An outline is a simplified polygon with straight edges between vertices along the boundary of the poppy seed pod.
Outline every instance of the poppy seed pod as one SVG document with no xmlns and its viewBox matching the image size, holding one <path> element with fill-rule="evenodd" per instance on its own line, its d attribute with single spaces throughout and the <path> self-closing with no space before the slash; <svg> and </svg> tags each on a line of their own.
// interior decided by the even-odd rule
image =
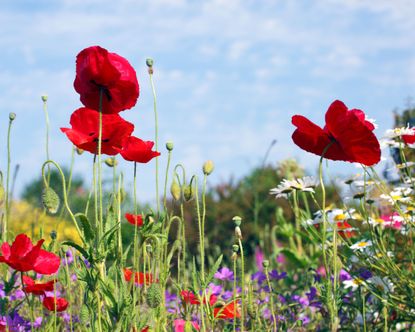
<svg viewBox="0 0 415 332">
<path fill-rule="evenodd" d="M 41 100 L 44 102 L 47 102 L 48 98 L 48 95 L 45 94 L 41 96 Z"/>
<path fill-rule="evenodd" d="M 170 190 L 172 196 L 176 201 L 180 200 L 181 196 L 181 189 L 178 183 L 174 180 L 173 181 L 171 185 Z"/>
<path fill-rule="evenodd" d="M 236 226 L 240 226 L 241 224 L 242 218 L 239 216 L 235 216 L 231 219 L 234 221 L 235 225 Z"/>
<path fill-rule="evenodd" d="M 262 265 L 264 268 L 268 268 L 269 266 L 269 261 L 267 260 L 263 260 Z"/>
<path fill-rule="evenodd" d="M 77 147 L 76 149 L 76 153 L 79 155 L 82 155 L 84 152 L 84 150 L 80 148 Z"/>
<path fill-rule="evenodd" d="M 232 246 L 232 250 L 234 253 L 238 253 L 239 250 L 239 246 L 235 244 Z"/>
<path fill-rule="evenodd" d="M 214 166 L 213 161 L 209 160 L 207 161 L 203 164 L 203 172 L 205 175 L 209 175 L 213 172 L 214 168 Z"/>
<path fill-rule="evenodd" d="M 46 187 L 43 192 L 42 195 L 42 202 L 45 208 L 49 213 L 54 214 L 58 211 L 60 203 L 60 201 L 59 197 L 54 190 L 50 187 Z"/>
<path fill-rule="evenodd" d="M 172 141 L 168 141 L 167 143 L 166 141 L 166 148 L 168 151 L 172 151 L 174 147 L 174 145 Z"/>
<path fill-rule="evenodd" d="M 153 68 L 154 60 L 151 58 L 147 58 L 146 61 L 146 65 L 151 68 L 152 66 Z"/>
<path fill-rule="evenodd" d="M 239 226 L 236 226 L 235 229 L 235 237 L 240 240 L 242 240 L 242 235 L 241 230 Z"/>
<path fill-rule="evenodd" d="M 157 283 L 152 283 L 147 290 L 146 298 L 146 302 L 149 307 L 154 308 L 158 308 L 162 301 L 162 295 L 160 285 Z"/>
<path fill-rule="evenodd" d="M 10 112 L 9 115 L 9 120 L 11 121 L 15 120 L 16 116 L 17 115 L 13 112 Z"/>
</svg>

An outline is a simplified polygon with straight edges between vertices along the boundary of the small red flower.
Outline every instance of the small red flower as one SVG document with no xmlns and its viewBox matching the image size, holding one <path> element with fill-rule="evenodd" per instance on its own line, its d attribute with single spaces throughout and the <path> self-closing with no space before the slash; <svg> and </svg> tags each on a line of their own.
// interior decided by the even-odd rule
<svg viewBox="0 0 415 332">
<path fill-rule="evenodd" d="M 41 274 L 52 274 L 58 271 L 60 263 L 60 258 L 56 255 L 40 248 L 45 240 L 39 240 L 34 247 L 29 237 L 24 234 L 18 234 L 11 246 L 7 243 L 2 243 L 1 250 L 2 256 L 0 256 L 0 263 L 5 263 L 14 269 L 21 272 L 34 271 Z"/>
<path fill-rule="evenodd" d="M 331 144 L 325 153 L 323 158 L 353 162 L 357 162 L 369 166 L 376 164 L 380 161 L 380 146 L 376 137 L 373 133 L 374 125 L 365 119 L 365 114 L 360 110 L 355 109 L 349 110 L 343 102 L 336 100 L 330 106 L 325 116 L 326 124 L 323 129 L 301 115 L 296 115 L 292 117 L 292 123 L 297 127 L 292 136 L 294 143 L 304 150 L 321 156 L 326 148 Z"/>
<path fill-rule="evenodd" d="M 72 128 L 61 128 L 61 131 L 65 133 L 70 141 L 79 148 L 90 152 L 94 154 L 97 153 L 98 140 L 99 134 L 99 113 L 89 108 L 80 108 L 72 113 L 70 121 Z M 117 114 L 103 114 L 102 121 L 102 139 L 101 150 L 102 154 L 113 155 L 118 154 L 123 145 L 134 130 L 134 125 L 131 123 L 124 120 Z"/>
<path fill-rule="evenodd" d="M 182 290 L 180 294 L 183 301 L 188 304 L 192 304 L 199 305 L 200 303 L 200 302 L 192 291 L 188 290 Z"/>
<path fill-rule="evenodd" d="M 156 151 L 152 151 L 153 145 L 154 147 L 154 142 L 150 141 L 144 141 L 139 138 L 132 136 L 130 136 L 127 140 L 123 148 L 120 152 L 123 158 L 128 161 L 132 161 L 140 163 L 146 163 L 155 157 L 159 156 L 161 154 Z"/>
<path fill-rule="evenodd" d="M 130 282 L 134 274 L 134 282 L 139 285 L 143 285 L 145 282 L 147 286 L 148 285 L 155 282 L 158 282 L 158 280 L 154 280 L 152 274 L 150 273 L 135 272 L 135 274 L 131 269 L 125 268 L 124 269 L 124 277 L 127 282 Z"/>
<path fill-rule="evenodd" d="M 52 311 L 62 312 L 63 311 L 68 307 L 68 303 L 66 299 L 62 298 L 56 298 L 56 303 L 54 297 L 45 297 L 43 300 L 43 305 L 47 310 Z M 56 306 L 56 310 L 55 308 Z"/>
<path fill-rule="evenodd" d="M 351 238 L 357 235 L 357 233 L 349 223 L 345 220 L 346 221 L 338 222 L 337 223 L 338 234 L 343 238 Z"/>
<path fill-rule="evenodd" d="M 76 77 L 74 83 L 74 88 L 80 95 L 81 102 L 87 107 L 99 111 L 100 89 L 103 93 L 102 100 L 102 113 L 117 113 L 124 110 L 132 108 L 136 103 L 139 95 L 139 86 L 136 73 L 134 69 L 126 59 L 99 46 L 92 46 L 83 50 L 77 55 L 76 64 Z"/>
<path fill-rule="evenodd" d="M 213 309 L 214 311 L 214 316 L 215 318 L 226 319 L 240 318 L 241 316 L 240 310 L 236 301 L 233 301 L 221 307 L 217 307 Z"/>
<path fill-rule="evenodd" d="M 128 222 L 133 225 L 139 227 L 143 225 L 143 218 L 141 214 L 133 215 L 135 214 L 125 213 L 125 217 Z"/>
<path fill-rule="evenodd" d="M 38 283 L 36 282 L 31 278 L 27 276 L 23 276 L 23 282 L 25 286 L 24 286 L 23 290 L 27 293 L 31 293 L 37 295 L 43 295 L 45 291 L 53 291 L 54 289 L 55 280 L 52 280 L 45 283 Z"/>
<path fill-rule="evenodd" d="M 411 128 L 411 129 L 413 133 L 412 135 L 403 135 L 402 138 L 405 143 L 409 145 L 415 143 L 415 127 Z"/>
</svg>

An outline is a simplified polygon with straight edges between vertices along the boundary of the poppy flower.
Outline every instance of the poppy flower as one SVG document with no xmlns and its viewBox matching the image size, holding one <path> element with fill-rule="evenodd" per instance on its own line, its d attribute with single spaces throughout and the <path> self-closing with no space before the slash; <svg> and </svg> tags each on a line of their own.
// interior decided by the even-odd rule
<svg viewBox="0 0 415 332">
<path fill-rule="evenodd" d="M 134 274 L 134 282 L 139 285 L 143 285 L 145 282 L 147 286 L 148 285 L 155 282 L 158 282 L 158 280 L 154 280 L 152 274 L 150 273 L 135 272 L 135 274 L 131 269 L 125 268 L 124 269 L 124 277 L 127 282 L 130 282 Z"/>
<path fill-rule="evenodd" d="M 152 151 L 153 145 L 154 147 L 154 142 L 150 141 L 144 141 L 139 138 L 132 136 L 130 136 L 127 140 L 120 153 L 124 159 L 128 161 L 132 161 L 140 163 L 146 163 L 155 157 L 159 156 L 161 154 L 156 151 Z"/>
<path fill-rule="evenodd" d="M 115 53 L 111 53 L 99 46 L 92 46 L 83 50 L 77 55 L 76 62 L 76 77 L 74 83 L 74 88 L 80 95 L 81 102 L 87 107 L 97 111 L 99 110 L 100 91 L 102 91 L 102 113 L 116 113 L 131 108 L 135 105 L 139 95 L 139 86 L 136 73 L 134 69 L 126 59 Z"/>
<path fill-rule="evenodd" d="M 237 301 L 233 301 L 221 307 L 216 307 L 213 309 L 215 318 L 226 319 L 240 318 L 241 316 L 240 310 L 236 302 Z"/>
<path fill-rule="evenodd" d="M 338 222 L 337 223 L 338 234 L 343 238 L 351 238 L 357 235 L 357 233 L 353 227 L 345 220 L 346 221 Z"/>
<path fill-rule="evenodd" d="M 141 214 L 133 215 L 135 214 L 125 213 L 125 217 L 128 222 L 133 225 L 139 227 L 143 225 L 143 218 Z"/>
<path fill-rule="evenodd" d="M 301 115 L 294 115 L 291 123 L 297 127 L 292 136 L 294 143 L 306 151 L 322 156 L 325 149 L 324 158 L 351 162 L 357 162 L 369 166 L 376 164 L 380 161 L 380 146 L 376 137 L 372 131 L 376 128 L 371 122 L 367 120 L 363 111 L 355 109 L 349 110 L 343 102 L 336 100 L 330 106 L 327 111 L 325 116 L 326 124 L 323 129 Z"/>
<path fill-rule="evenodd" d="M 37 295 L 43 295 L 45 291 L 53 291 L 54 289 L 55 280 L 52 280 L 45 283 L 38 283 L 36 282 L 31 278 L 27 276 L 23 276 L 23 280 L 24 286 L 23 290 L 27 293 L 31 293 Z"/>
<path fill-rule="evenodd" d="M 51 311 L 55 311 L 60 312 L 66 310 L 67 306 L 68 308 L 68 303 L 66 299 L 62 298 L 56 298 L 56 302 L 55 299 L 55 297 L 45 297 L 42 302 L 44 307 L 48 310 Z M 55 308 L 56 306 L 56 310 Z"/>
<path fill-rule="evenodd" d="M 34 271 L 41 274 L 52 274 L 58 271 L 60 263 L 60 258 L 56 255 L 40 248 L 45 240 L 39 240 L 35 246 L 32 243 L 29 237 L 24 234 L 18 234 L 11 246 L 7 243 L 3 243 L 0 250 L 1 250 L 2 256 L 0 256 L 0 263 L 5 263 L 14 269 L 21 272 Z"/>
<path fill-rule="evenodd" d="M 180 294 L 183 301 L 188 304 L 194 304 L 199 305 L 200 303 L 199 299 L 198 299 L 192 291 L 188 290 L 182 290 Z M 213 294 L 211 294 L 209 298 L 209 303 L 212 307 L 214 304 L 217 300 L 217 296 Z M 207 300 L 207 299 L 206 295 L 203 299 L 203 304 L 206 304 Z"/>
<path fill-rule="evenodd" d="M 414 144 L 415 142 L 415 128 L 411 128 L 410 130 L 412 130 L 412 135 L 402 135 L 402 138 L 405 143 L 409 145 Z"/>
<path fill-rule="evenodd" d="M 77 147 L 95 154 L 97 150 L 99 134 L 99 114 L 93 110 L 88 108 L 80 108 L 72 113 L 70 120 L 71 128 L 61 128 L 61 131 L 66 134 L 69 140 Z M 102 114 L 102 139 L 101 150 L 102 154 L 113 155 L 118 154 L 123 145 L 134 129 L 134 125 L 131 123 L 124 120 L 117 114 Z"/>
</svg>

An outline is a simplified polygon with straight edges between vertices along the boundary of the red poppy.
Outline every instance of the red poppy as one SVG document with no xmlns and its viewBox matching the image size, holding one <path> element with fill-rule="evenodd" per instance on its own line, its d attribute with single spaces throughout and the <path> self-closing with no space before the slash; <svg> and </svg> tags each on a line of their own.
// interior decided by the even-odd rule
<svg viewBox="0 0 415 332">
<path fill-rule="evenodd" d="M 200 303 L 199 299 L 198 299 L 192 291 L 188 290 L 182 290 L 180 294 L 183 301 L 188 304 L 194 304 L 199 305 Z M 212 307 L 217 300 L 217 296 L 212 294 L 211 294 L 209 298 L 209 303 Z M 207 299 L 206 295 L 203 300 L 203 304 L 206 304 L 207 300 Z"/>
<path fill-rule="evenodd" d="M 235 300 L 221 307 L 216 307 L 212 310 L 214 310 L 214 316 L 215 318 L 226 319 L 240 318 L 241 316 L 240 310 Z"/>
<path fill-rule="evenodd" d="M 21 272 L 34 271 L 41 274 L 52 274 L 58 271 L 60 263 L 60 258 L 56 255 L 40 248 L 45 240 L 39 240 L 34 247 L 29 237 L 24 234 L 19 234 L 15 239 L 11 246 L 7 243 L 2 243 L 1 250 L 2 256 L 0 256 L 0 263 L 5 263 L 14 269 Z"/>
<path fill-rule="evenodd" d="M 87 107 L 99 111 L 100 89 L 103 93 L 102 104 L 102 113 L 116 113 L 131 108 L 135 105 L 139 95 L 139 86 L 136 73 L 134 69 L 126 59 L 101 47 L 97 46 L 93 46 L 83 50 L 77 55 L 76 64 L 76 77 L 74 83 L 74 88 L 80 95 L 81 102 Z"/>
<path fill-rule="evenodd" d="M 131 224 L 139 227 L 143 225 L 143 218 L 141 214 L 133 215 L 135 214 L 125 213 L 125 217 L 127 221 Z"/>
<path fill-rule="evenodd" d="M 351 238 L 357 235 L 357 233 L 351 225 L 345 220 L 346 221 L 338 222 L 337 223 L 338 234 L 342 237 L 345 238 Z"/>
<path fill-rule="evenodd" d="M 43 295 L 45 291 L 53 291 L 54 289 L 55 280 L 52 280 L 45 283 L 38 283 L 36 282 L 31 278 L 27 276 L 23 276 L 23 282 L 25 286 L 24 286 L 23 290 L 27 293 L 31 293 L 37 295 Z"/>
<path fill-rule="evenodd" d="M 405 143 L 409 145 L 415 143 L 415 128 L 411 128 L 411 129 L 413 133 L 412 135 L 402 135 L 402 138 Z"/>
<path fill-rule="evenodd" d="M 161 154 L 156 151 L 152 151 L 153 145 L 154 147 L 154 142 L 150 141 L 144 141 L 139 138 L 132 136 L 130 136 L 127 140 L 123 148 L 120 152 L 123 158 L 128 161 L 132 161 L 140 163 L 146 163 L 155 157 L 159 156 Z"/>
<path fill-rule="evenodd" d="M 96 112 L 88 108 L 80 108 L 72 113 L 70 121 L 72 128 L 61 128 L 61 131 L 65 133 L 71 142 L 79 148 L 95 154 L 97 151 L 99 132 L 99 113 Z M 131 123 L 124 120 L 117 114 L 103 114 L 102 121 L 102 139 L 101 150 L 102 154 L 113 155 L 117 154 L 134 129 L 134 125 Z"/>
<path fill-rule="evenodd" d="M 145 283 L 148 285 L 155 282 L 158 282 L 158 280 L 154 280 L 152 274 L 150 273 L 135 272 L 134 275 L 134 282 L 139 285 L 143 285 Z M 127 282 L 131 281 L 133 275 L 133 271 L 131 269 L 125 268 L 124 269 L 124 277 Z"/>
<path fill-rule="evenodd" d="M 321 156 L 328 146 L 323 158 L 353 162 L 357 162 L 369 166 L 376 164 L 380 161 L 380 146 L 376 137 L 373 133 L 374 125 L 365 118 L 363 111 L 355 109 L 349 111 L 343 102 L 336 100 L 330 106 L 325 116 L 326 124 L 323 129 L 301 115 L 296 115 L 292 117 L 292 123 L 297 127 L 292 136 L 294 143 L 304 150 Z"/>
<path fill-rule="evenodd" d="M 60 312 L 66 310 L 67 306 L 68 308 L 68 303 L 66 299 L 62 298 L 56 298 L 56 302 L 55 299 L 55 297 L 45 297 L 43 300 L 43 305 L 47 310 L 51 311 L 55 311 Z M 56 310 L 55 308 L 56 306 Z"/>
</svg>

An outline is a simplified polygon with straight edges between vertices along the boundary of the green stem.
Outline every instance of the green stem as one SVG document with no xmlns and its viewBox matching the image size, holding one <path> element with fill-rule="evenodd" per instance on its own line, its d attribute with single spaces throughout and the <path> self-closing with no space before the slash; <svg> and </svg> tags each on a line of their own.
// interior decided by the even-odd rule
<svg viewBox="0 0 415 332">
<path fill-rule="evenodd" d="M 275 331 L 277 331 L 277 317 L 275 316 L 274 303 L 273 296 L 273 292 L 271 284 L 269 277 L 268 271 L 268 267 L 264 267 L 264 272 L 266 276 L 267 284 L 269 289 L 270 299 L 271 312 L 273 319 L 274 332 Z"/>
<path fill-rule="evenodd" d="M 9 118 L 9 123 L 7 137 L 7 164 L 6 183 L 5 196 L 6 194 L 5 201 L 5 219 L 3 224 L 2 237 L 3 242 L 7 242 L 7 236 L 9 219 L 10 219 L 9 195 L 9 191 L 10 169 L 11 159 L 10 138 L 11 128 L 13 120 L 12 118 Z"/>
<path fill-rule="evenodd" d="M 164 202 L 164 210 L 166 214 L 167 212 L 167 190 L 168 176 L 170 164 L 171 158 L 171 150 L 168 151 L 168 156 L 166 170 L 164 188 L 163 200 Z M 157 160 L 156 158 L 156 162 L 157 164 Z"/>
<path fill-rule="evenodd" d="M 243 248 L 241 239 L 239 237 L 238 242 L 241 255 L 241 304 L 241 332 L 245 331 L 244 330 L 244 326 L 245 306 L 245 274 L 244 255 Z"/>
<path fill-rule="evenodd" d="M 155 150 L 158 151 L 158 121 L 157 104 L 157 100 L 155 88 L 153 80 L 153 71 L 152 67 L 150 71 L 149 69 L 149 75 L 150 81 L 153 97 L 153 105 L 155 121 Z M 160 213 L 160 208 L 159 191 L 158 178 L 159 168 L 158 157 L 156 157 L 156 170 L 155 174 L 156 184 L 156 189 L 157 211 L 158 216 Z"/>
</svg>

